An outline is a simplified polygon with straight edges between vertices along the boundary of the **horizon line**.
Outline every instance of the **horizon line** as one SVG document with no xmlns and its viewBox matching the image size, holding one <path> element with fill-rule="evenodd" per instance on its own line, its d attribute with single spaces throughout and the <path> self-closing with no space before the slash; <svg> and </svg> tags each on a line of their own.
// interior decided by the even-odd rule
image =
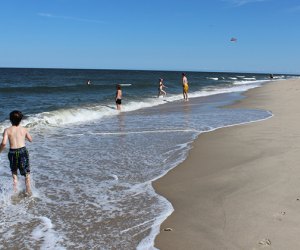
<svg viewBox="0 0 300 250">
<path fill-rule="evenodd" d="M 179 72 L 184 72 L 205 73 L 237 73 L 258 74 L 280 74 L 287 75 L 291 74 L 295 75 L 300 76 L 300 73 L 291 73 L 273 72 L 243 71 L 236 71 L 228 70 L 230 71 L 218 70 L 194 70 L 188 69 L 190 70 L 160 69 L 146 69 L 122 68 L 89 68 L 61 67 L 22 67 L 12 66 L 8 67 L 4 66 L 0 66 L 0 69 L 47 69 L 68 70 L 102 70 L 123 71 L 158 71 Z"/>
</svg>

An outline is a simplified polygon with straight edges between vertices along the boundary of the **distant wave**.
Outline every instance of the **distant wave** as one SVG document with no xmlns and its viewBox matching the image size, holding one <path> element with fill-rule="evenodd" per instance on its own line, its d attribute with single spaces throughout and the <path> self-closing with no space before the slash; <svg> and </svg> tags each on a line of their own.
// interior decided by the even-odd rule
<svg viewBox="0 0 300 250">
<path fill-rule="evenodd" d="M 273 79 L 284 79 L 286 77 L 283 75 L 279 75 L 281 76 L 273 76 Z"/>
<path fill-rule="evenodd" d="M 219 80 L 219 78 L 217 77 L 207 77 L 207 79 L 215 80 Z"/>
<path fill-rule="evenodd" d="M 63 126 L 67 124 L 76 123 L 82 123 L 94 120 L 101 119 L 105 117 L 119 114 L 114 105 L 94 105 L 96 106 L 84 107 L 79 107 L 66 109 L 62 109 L 30 115 L 25 119 L 22 122 L 23 125 L 28 127 L 45 126 Z M 248 80 L 247 84 L 243 84 L 244 82 L 235 83 L 232 87 L 212 88 L 210 89 L 208 88 L 193 92 L 192 91 L 189 95 L 190 98 L 194 98 L 208 96 L 225 93 L 246 91 L 247 90 L 258 86 L 264 81 L 256 81 L 251 83 L 250 85 Z M 128 112 L 145 108 L 152 107 L 164 104 L 167 102 L 173 102 L 177 101 L 182 100 L 182 94 L 177 94 L 175 95 L 171 95 L 164 99 L 162 98 L 147 98 L 140 101 L 132 101 L 123 106 L 122 112 Z M 6 127 L 10 125 L 7 119 L 6 121 L 0 123 L 0 133 Z"/>
<path fill-rule="evenodd" d="M 260 83 L 267 82 L 270 80 L 260 80 L 250 81 L 248 80 L 244 81 L 246 80 L 242 80 L 240 81 L 234 81 L 233 84 L 236 85 L 249 85 L 258 83 L 258 84 Z"/>
<path fill-rule="evenodd" d="M 133 84 L 119 84 L 122 86 L 131 86 Z"/>
</svg>

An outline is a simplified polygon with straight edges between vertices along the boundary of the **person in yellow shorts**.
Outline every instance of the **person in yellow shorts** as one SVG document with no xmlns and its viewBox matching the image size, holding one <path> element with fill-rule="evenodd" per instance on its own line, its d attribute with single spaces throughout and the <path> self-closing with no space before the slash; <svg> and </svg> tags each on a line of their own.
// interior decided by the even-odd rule
<svg viewBox="0 0 300 250">
<path fill-rule="evenodd" d="M 189 87 L 187 78 L 185 73 L 182 73 L 182 81 L 183 91 L 183 95 L 184 101 L 188 101 L 188 91 Z"/>
</svg>

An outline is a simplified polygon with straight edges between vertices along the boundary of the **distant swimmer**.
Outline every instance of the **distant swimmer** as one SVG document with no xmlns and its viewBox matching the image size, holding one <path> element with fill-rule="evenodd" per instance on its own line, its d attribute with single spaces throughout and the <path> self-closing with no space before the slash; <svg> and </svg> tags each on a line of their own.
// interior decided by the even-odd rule
<svg viewBox="0 0 300 250">
<path fill-rule="evenodd" d="M 117 88 L 116 95 L 115 99 L 117 107 L 117 110 L 121 110 L 122 93 L 121 86 L 119 83 L 116 88 Z"/>
<path fill-rule="evenodd" d="M 3 137 L 0 147 L 0 153 L 1 153 L 9 141 L 10 147 L 8 154 L 8 158 L 10 163 L 10 167 L 12 174 L 14 191 L 17 192 L 18 180 L 17 173 L 18 169 L 21 175 L 25 176 L 26 195 L 31 195 L 30 178 L 30 171 L 29 154 L 25 146 L 25 139 L 32 143 L 32 138 L 27 129 L 21 126 L 20 123 L 24 115 L 19 111 L 15 110 L 10 113 L 10 120 L 12 125 L 4 130 Z"/>
<path fill-rule="evenodd" d="M 91 80 L 89 80 L 85 83 L 88 85 L 91 85 Z"/>
<path fill-rule="evenodd" d="M 188 101 L 188 93 L 189 87 L 187 78 L 185 73 L 182 73 L 182 81 L 183 93 L 183 97 L 185 101 Z"/>
<path fill-rule="evenodd" d="M 158 94 L 158 98 L 161 94 L 162 95 L 165 97 L 167 93 L 165 93 L 167 92 L 162 89 L 167 87 L 163 84 L 163 79 L 159 79 Z"/>
<path fill-rule="evenodd" d="M 269 77 L 271 79 L 275 78 L 274 77 L 273 74 L 270 74 Z"/>
</svg>

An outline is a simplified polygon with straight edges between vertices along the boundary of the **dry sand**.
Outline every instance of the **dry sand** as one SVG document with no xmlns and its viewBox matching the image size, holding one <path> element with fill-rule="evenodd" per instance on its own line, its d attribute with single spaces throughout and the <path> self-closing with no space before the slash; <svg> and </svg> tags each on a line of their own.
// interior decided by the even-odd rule
<svg viewBox="0 0 300 250">
<path fill-rule="evenodd" d="M 271 110 L 274 116 L 264 121 L 220 129 L 212 132 L 201 134 L 195 142 L 186 160 L 179 166 L 172 170 L 165 176 L 154 183 L 155 190 L 165 197 L 173 204 L 175 211 L 161 226 L 161 233 L 156 237 L 155 246 L 162 250 L 174 250 L 203 249 L 207 250 L 236 249 L 257 249 L 300 250 L 300 79 L 292 80 L 273 82 L 262 87 L 250 90 L 246 94 L 247 98 L 235 104 L 233 108 L 245 107 L 259 109 Z M 163 231 L 170 227 L 173 231 Z"/>
</svg>

